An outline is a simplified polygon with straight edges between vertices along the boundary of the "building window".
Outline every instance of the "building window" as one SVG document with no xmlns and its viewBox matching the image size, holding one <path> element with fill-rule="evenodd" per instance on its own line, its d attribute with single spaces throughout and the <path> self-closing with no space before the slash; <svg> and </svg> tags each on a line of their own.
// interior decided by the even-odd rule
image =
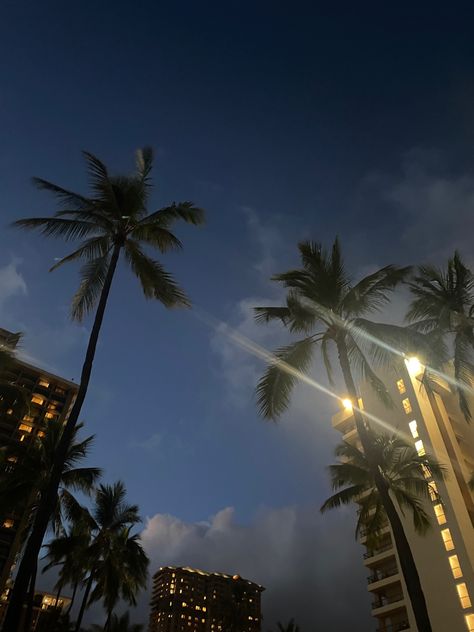
<svg viewBox="0 0 474 632">
<path fill-rule="evenodd" d="M 411 420 L 413 421 L 409 422 L 409 427 L 412 435 L 415 440 L 419 436 L 417 428 L 417 424 L 416 420 Z"/>
<path fill-rule="evenodd" d="M 32 432 L 32 430 L 31 426 L 27 425 L 22 423 L 22 424 L 19 425 L 19 430 L 24 431 L 30 433 Z"/>
<path fill-rule="evenodd" d="M 4 520 L 2 526 L 7 529 L 13 528 L 14 522 L 12 519 L 8 518 Z"/>
<path fill-rule="evenodd" d="M 38 386 L 45 388 L 49 388 L 50 384 L 49 382 L 44 379 L 40 379 L 38 383 Z"/>
<path fill-rule="evenodd" d="M 404 394 L 406 391 L 406 389 L 405 384 L 403 379 L 400 379 L 396 382 L 398 390 L 400 394 Z"/>
<path fill-rule="evenodd" d="M 439 495 L 436 483 L 434 481 L 430 481 L 432 482 L 428 483 L 429 487 L 429 492 L 430 498 L 433 502 L 438 500 L 439 496 Z"/>
<path fill-rule="evenodd" d="M 402 400 L 402 404 L 405 412 L 406 414 L 410 414 L 412 411 L 412 407 L 409 398 L 406 398 Z"/>
<path fill-rule="evenodd" d="M 419 440 L 415 442 L 415 447 L 419 456 L 424 456 L 426 453 L 422 440 Z"/>
<path fill-rule="evenodd" d="M 465 583 L 461 583 L 456 585 L 457 590 L 460 602 L 463 609 L 471 607 L 471 602 L 467 588 L 466 584 Z"/>
<path fill-rule="evenodd" d="M 469 632 L 474 632 L 474 614 L 469 614 L 465 616 L 466 623 L 468 631 Z"/>
<path fill-rule="evenodd" d="M 434 505 L 434 511 L 439 525 L 445 524 L 447 521 L 444 510 L 443 506 L 441 503 L 437 503 L 439 504 Z"/>
<path fill-rule="evenodd" d="M 43 398 L 38 395 L 33 395 L 31 402 L 39 405 L 43 405 L 44 401 L 45 401 L 44 398 Z"/>
<path fill-rule="evenodd" d="M 448 558 L 449 562 L 452 572 L 454 578 L 461 578 L 463 575 L 457 555 L 453 555 Z"/>
<path fill-rule="evenodd" d="M 449 528 L 448 528 L 441 530 L 441 534 L 445 547 L 447 551 L 453 550 L 455 548 L 454 544 Z"/>
</svg>

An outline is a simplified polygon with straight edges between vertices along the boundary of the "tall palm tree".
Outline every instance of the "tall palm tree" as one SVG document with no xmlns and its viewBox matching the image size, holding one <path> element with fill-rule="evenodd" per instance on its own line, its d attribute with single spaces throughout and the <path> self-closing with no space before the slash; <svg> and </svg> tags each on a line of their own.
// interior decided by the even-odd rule
<svg viewBox="0 0 474 632">
<path fill-rule="evenodd" d="M 141 624 L 134 624 L 130 623 L 129 613 L 128 611 L 120 616 L 116 615 L 112 615 L 108 629 L 109 632 L 142 632 L 144 626 Z M 103 628 L 101 625 L 93 624 L 88 632 L 102 632 Z"/>
<path fill-rule="evenodd" d="M 126 502 L 126 490 L 123 482 L 118 482 L 113 485 L 100 485 L 96 493 L 93 509 L 88 519 L 92 534 L 92 540 L 84 555 L 89 568 L 82 602 L 75 629 L 79 631 L 86 607 L 95 601 L 102 600 L 107 612 L 106 626 L 110 623 L 112 612 L 120 596 L 134 606 L 136 594 L 146 584 L 148 560 L 138 540 L 138 535 L 130 535 L 130 529 L 140 521 L 137 505 L 131 505 Z"/>
<path fill-rule="evenodd" d="M 368 420 L 358 406 L 359 397 L 354 378 L 354 369 L 368 382 L 387 405 L 391 404 L 386 387 L 373 370 L 363 348 L 363 339 L 360 333 L 368 321 L 363 317 L 378 310 L 389 302 L 389 293 L 408 276 L 411 268 L 388 265 L 365 277 L 356 283 L 352 283 L 345 270 L 337 238 L 329 254 L 319 244 L 307 241 L 299 244 L 301 267 L 272 277 L 287 288 L 286 306 L 256 308 L 256 320 L 265 323 L 278 319 L 290 332 L 304 334 L 303 338 L 276 351 L 275 358 L 259 382 L 257 392 L 260 411 L 265 418 L 276 419 L 288 407 L 292 389 L 300 375 L 309 372 L 314 350 L 319 344 L 329 379 L 333 383 L 329 346 L 334 344 L 348 397 L 351 402 L 357 431 L 383 505 L 391 526 L 418 628 L 422 632 L 432 632 L 425 599 L 412 553 L 399 515 L 389 492 L 389 488 L 377 465 L 376 455 L 372 453 Z"/>
<path fill-rule="evenodd" d="M 443 469 L 436 460 L 428 455 L 419 456 L 414 447 L 395 435 L 369 433 L 372 444 L 372 454 L 376 457 L 379 469 L 391 494 L 395 499 L 401 513 L 410 512 L 415 530 L 423 536 L 431 525 L 431 517 L 426 511 L 424 502 L 437 497 L 436 488 L 427 480 L 433 478 L 439 480 L 443 478 Z M 387 523 L 387 519 L 382 500 L 373 476 L 373 471 L 364 452 L 347 442 L 343 442 L 336 447 L 335 455 L 341 461 L 329 467 L 331 482 L 335 492 L 321 507 L 322 512 L 354 502 L 359 504 L 358 517 L 355 533 L 357 538 L 363 530 L 367 535 L 368 542 L 376 543 L 381 530 Z"/>
<path fill-rule="evenodd" d="M 14 225 L 26 229 L 37 229 L 45 236 L 81 242 L 78 248 L 55 264 L 54 268 L 72 261 L 83 261 L 80 287 L 73 299 L 72 308 L 72 319 L 81 320 L 96 308 L 93 324 L 82 370 L 78 393 L 66 424 L 63 440 L 59 446 L 48 492 L 44 497 L 18 571 L 4 624 L 13 632 L 17 630 L 30 576 L 36 563 L 51 513 L 68 442 L 79 417 L 87 392 L 100 331 L 112 283 L 119 259 L 122 255 L 139 281 L 146 298 L 158 300 L 166 307 L 188 307 L 190 303 L 184 292 L 161 263 L 147 254 L 146 249 L 157 251 L 162 254 L 182 246 L 181 242 L 171 231 L 174 223 L 181 221 L 196 225 L 203 223 L 204 217 L 203 211 L 190 202 L 180 202 L 149 213 L 147 209 L 151 191 L 151 173 L 153 162 L 153 153 L 150 147 L 137 152 L 136 172 L 126 176 L 111 176 L 104 163 L 88 152 L 84 153 L 91 184 L 91 195 L 87 197 L 70 191 L 43 179 L 34 179 L 38 187 L 54 194 L 58 200 L 60 208 L 54 216 L 18 220 Z"/>
<path fill-rule="evenodd" d="M 413 299 L 407 314 L 407 319 L 413 324 L 413 328 L 425 334 L 437 333 L 450 343 L 453 360 L 454 375 L 456 382 L 455 388 L 460 407 L 467 421 L 470 421 L 472 417 L 466 392 L 471 391 L 474 377 L 474 275 L 462 260 L 460 254 L 456 251 L 444 270 L 431 265 L 419 266 L 417 273 L 409 284 Z"/>
</svg>

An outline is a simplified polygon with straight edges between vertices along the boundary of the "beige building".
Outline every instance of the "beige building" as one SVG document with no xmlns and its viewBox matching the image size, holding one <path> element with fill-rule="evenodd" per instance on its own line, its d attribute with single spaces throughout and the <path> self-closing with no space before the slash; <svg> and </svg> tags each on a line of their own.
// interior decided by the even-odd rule
<svg viewBox="0 0 474 632">
<path fill-rule="evenodd" d="M 474 507 L 473 496 L 467 484 L 474 470 L 474 424 L 468 424 L 461 414 L 456 398 L 442 379 L 438 379 L 430 393 L 420 384 L 424 369 L 416 359 L 412 357 L 400 369 L 387 371 L 383 379 L 396 405 L 394 409 L 386 409 L 368 385 L 361 387 L 361 407 L 400 432 L 413 442 L 419 454 L 429 453 L 445 466 L 447 473 L 446 480 L 435 484 L 442 502 L 433 497 L 429 510 L 433 514 L 433 526 L 425 537 L 415 534 L 409 515 L 403 520 L 421 580 L 434 632 L 474 632 Z M 368 589 L 372 596 L 372 614 L 377 620 L 377 631 L 384 632 L 417 631 L 399 564 L 388 525 L 375 551 L 367 548 L 363 559 L 368 573 Z M 350 401 L 347 406 L 332 418 L 332 425 L 343 435 L 344 441 L 358 442 Z M 367 538 L 361 537 L 362 545 Z"/>
<path fill-rule="evenodd" d="M 77 392 L 76 384 L 16 358 L 10 367 L 0 374 L 0 380 L 16 385 L 22 388 L 29 402 L 29 406 L 25 415 L 19 420 L 10 408 L 0 413 L 0 449 L 16 442 L 23 442 L 27 443 L 37 436 L 41 437 L 49 420 L 56 419 L 65 420 Z M 21 543 L 21 536 L 27 514 L 25 507 L 14 515 L 0 515 L 0 594 L 4 594 L 9 576 Z M 14 351 L 20 336 L 0 328 L 0 345 Z M 16 467 L 14 462 L 7 467 Z M 0 391 L 0 401 L 2 396 Z"/>
<path fill-rule="evenodd" d="M 232 576 L 221 573 L 203 571 L 187 567 L 163 567 L 153 576 L 153 583 L 149 632 L 176 632 L 180 631 L 197 632 L 261 632 L 261 593 L 265 588 L 237 575 Z"/>
</svg>

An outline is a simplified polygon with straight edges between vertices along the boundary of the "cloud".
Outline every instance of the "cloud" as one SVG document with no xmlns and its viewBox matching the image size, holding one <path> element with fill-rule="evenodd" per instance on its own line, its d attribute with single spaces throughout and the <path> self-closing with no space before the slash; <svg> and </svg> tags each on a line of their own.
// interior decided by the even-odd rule
<svg viewBox="0 0 474 632">
<path fill-rule="evenodd" d="M 276 621 L 295 617 L 303 630 L 328 629 L 345 629 L 349 624 L 355 632 L 367 630 L 370 626 L 369 607 L 360 548 L 353 541 L 354 512 L 347 511 L 347 521 L 330 515 L 321 517 L 316 508 L 287 507 L 261 509 L 249 525 L 238 524 L 233 507 L 226 507 L 205 522 L 186 522 L 172 515 L 157 514 L 148 519 L 142 535 L 143 545 L 151 559 L 151 572 L 164 565 L 188 565 L 206 570 L 241 575 L 266 587 L 263 597 L 264 631 L 274 626 Z M 136 618 L 147 611 L 148 595 L 143 597 Z"/>
<path fill-rule="evenodd" d="M 154 455 L 156 455 L 156 451 L 162 449 L 163 438 L 162 433 L 156 432 L 147 438 L 143 440 L 139 441 L 133 440 L 130 442 L 131 447 L 138 448 L 148 451 L 152 451 Z"/>
<path fill-rule="evenodd" d="M 6 304 L 14 297 L 27 295 L 28 291 L 27 285 L 25 279 L 19 271 L 19 267 L 21 264 L 21 260 L 17 259 L 13 259 L 10 263 L 0 268 L 0 317 L 4 318 L 4 309 Z"/>
</svg>

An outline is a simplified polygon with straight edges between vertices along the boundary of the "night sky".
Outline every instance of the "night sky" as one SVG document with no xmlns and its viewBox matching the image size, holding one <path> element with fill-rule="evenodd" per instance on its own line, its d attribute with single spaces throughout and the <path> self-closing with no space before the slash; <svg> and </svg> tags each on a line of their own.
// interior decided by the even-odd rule
<svg viewBox="0 0 474 632">
<path fill-rule="evenodd" d="M 354 277 L 388 263 L 443 262 L 456 246 L 471 259 L 474 218 L 474 48 L 472 3 L 270 2 L 173 2 L 11 2 L 4 0 L 0 9 L 0 212 L 0 326 L 24 333 L 23 352 L 31 361 L 77 381 L 91 321 L 79 326 L 68 321 L 68 305 L 79 279 L 74 265 L 49 275 L 48 268 L 68 250 L 66 245 L 10 229 L 9 222 L 20 217 L 53 213 L 55 201 L 30 185 L 33 174 L 85 193 L 87 182 L 80 150 L 93 151 L 116 172 L 133 169 L 133 151 L 147 143 L 156 149 L 154 208 L 176 200 L 192 200 L 207 211 L 206 227 L 176 226 L 185 246 L 183 252 L 166 256 L 166 263 L 193 298 L 194 311 L 169 311 L 142 298 L 137 283 L 123 266 L 112 289 L 88 398 L 82 412 L 89 431 L 98 435 L 89 463 L 104 467 L 108 482 L 121 477 L 144 516 L 144 539 L 153 567 L 174 563 L 243 575 L 265 585 L 264 632 L 278 619 L 296 618 L 304 632 L 320 629 L 365 631 L 373 629 L 360 547 L 353 539 L 354 511 L 320 517 L 318 508 L 329 492 L 326 471 L 339 435 L 329 426 L 334 403 L 306 387 L 298 388 L 291 408 L 278 426 L 258 419 L 253 390 L 264 365 L 231 342 L 221 322 L 270 349 L 288 340 L 280 329 L 255 326 L 251 307 L 280 299 L 268 277 L 297 263 L 296 242 L 308 238 L 328 243 L 338 234 Z M 134 618 L 146 621 L 148 596 L 144 594 Z M 96 607 L 88 619 L 100 622 L 103 611 Z M 319 364 L 314 375 L 323 380 Z"/>
</svg>

